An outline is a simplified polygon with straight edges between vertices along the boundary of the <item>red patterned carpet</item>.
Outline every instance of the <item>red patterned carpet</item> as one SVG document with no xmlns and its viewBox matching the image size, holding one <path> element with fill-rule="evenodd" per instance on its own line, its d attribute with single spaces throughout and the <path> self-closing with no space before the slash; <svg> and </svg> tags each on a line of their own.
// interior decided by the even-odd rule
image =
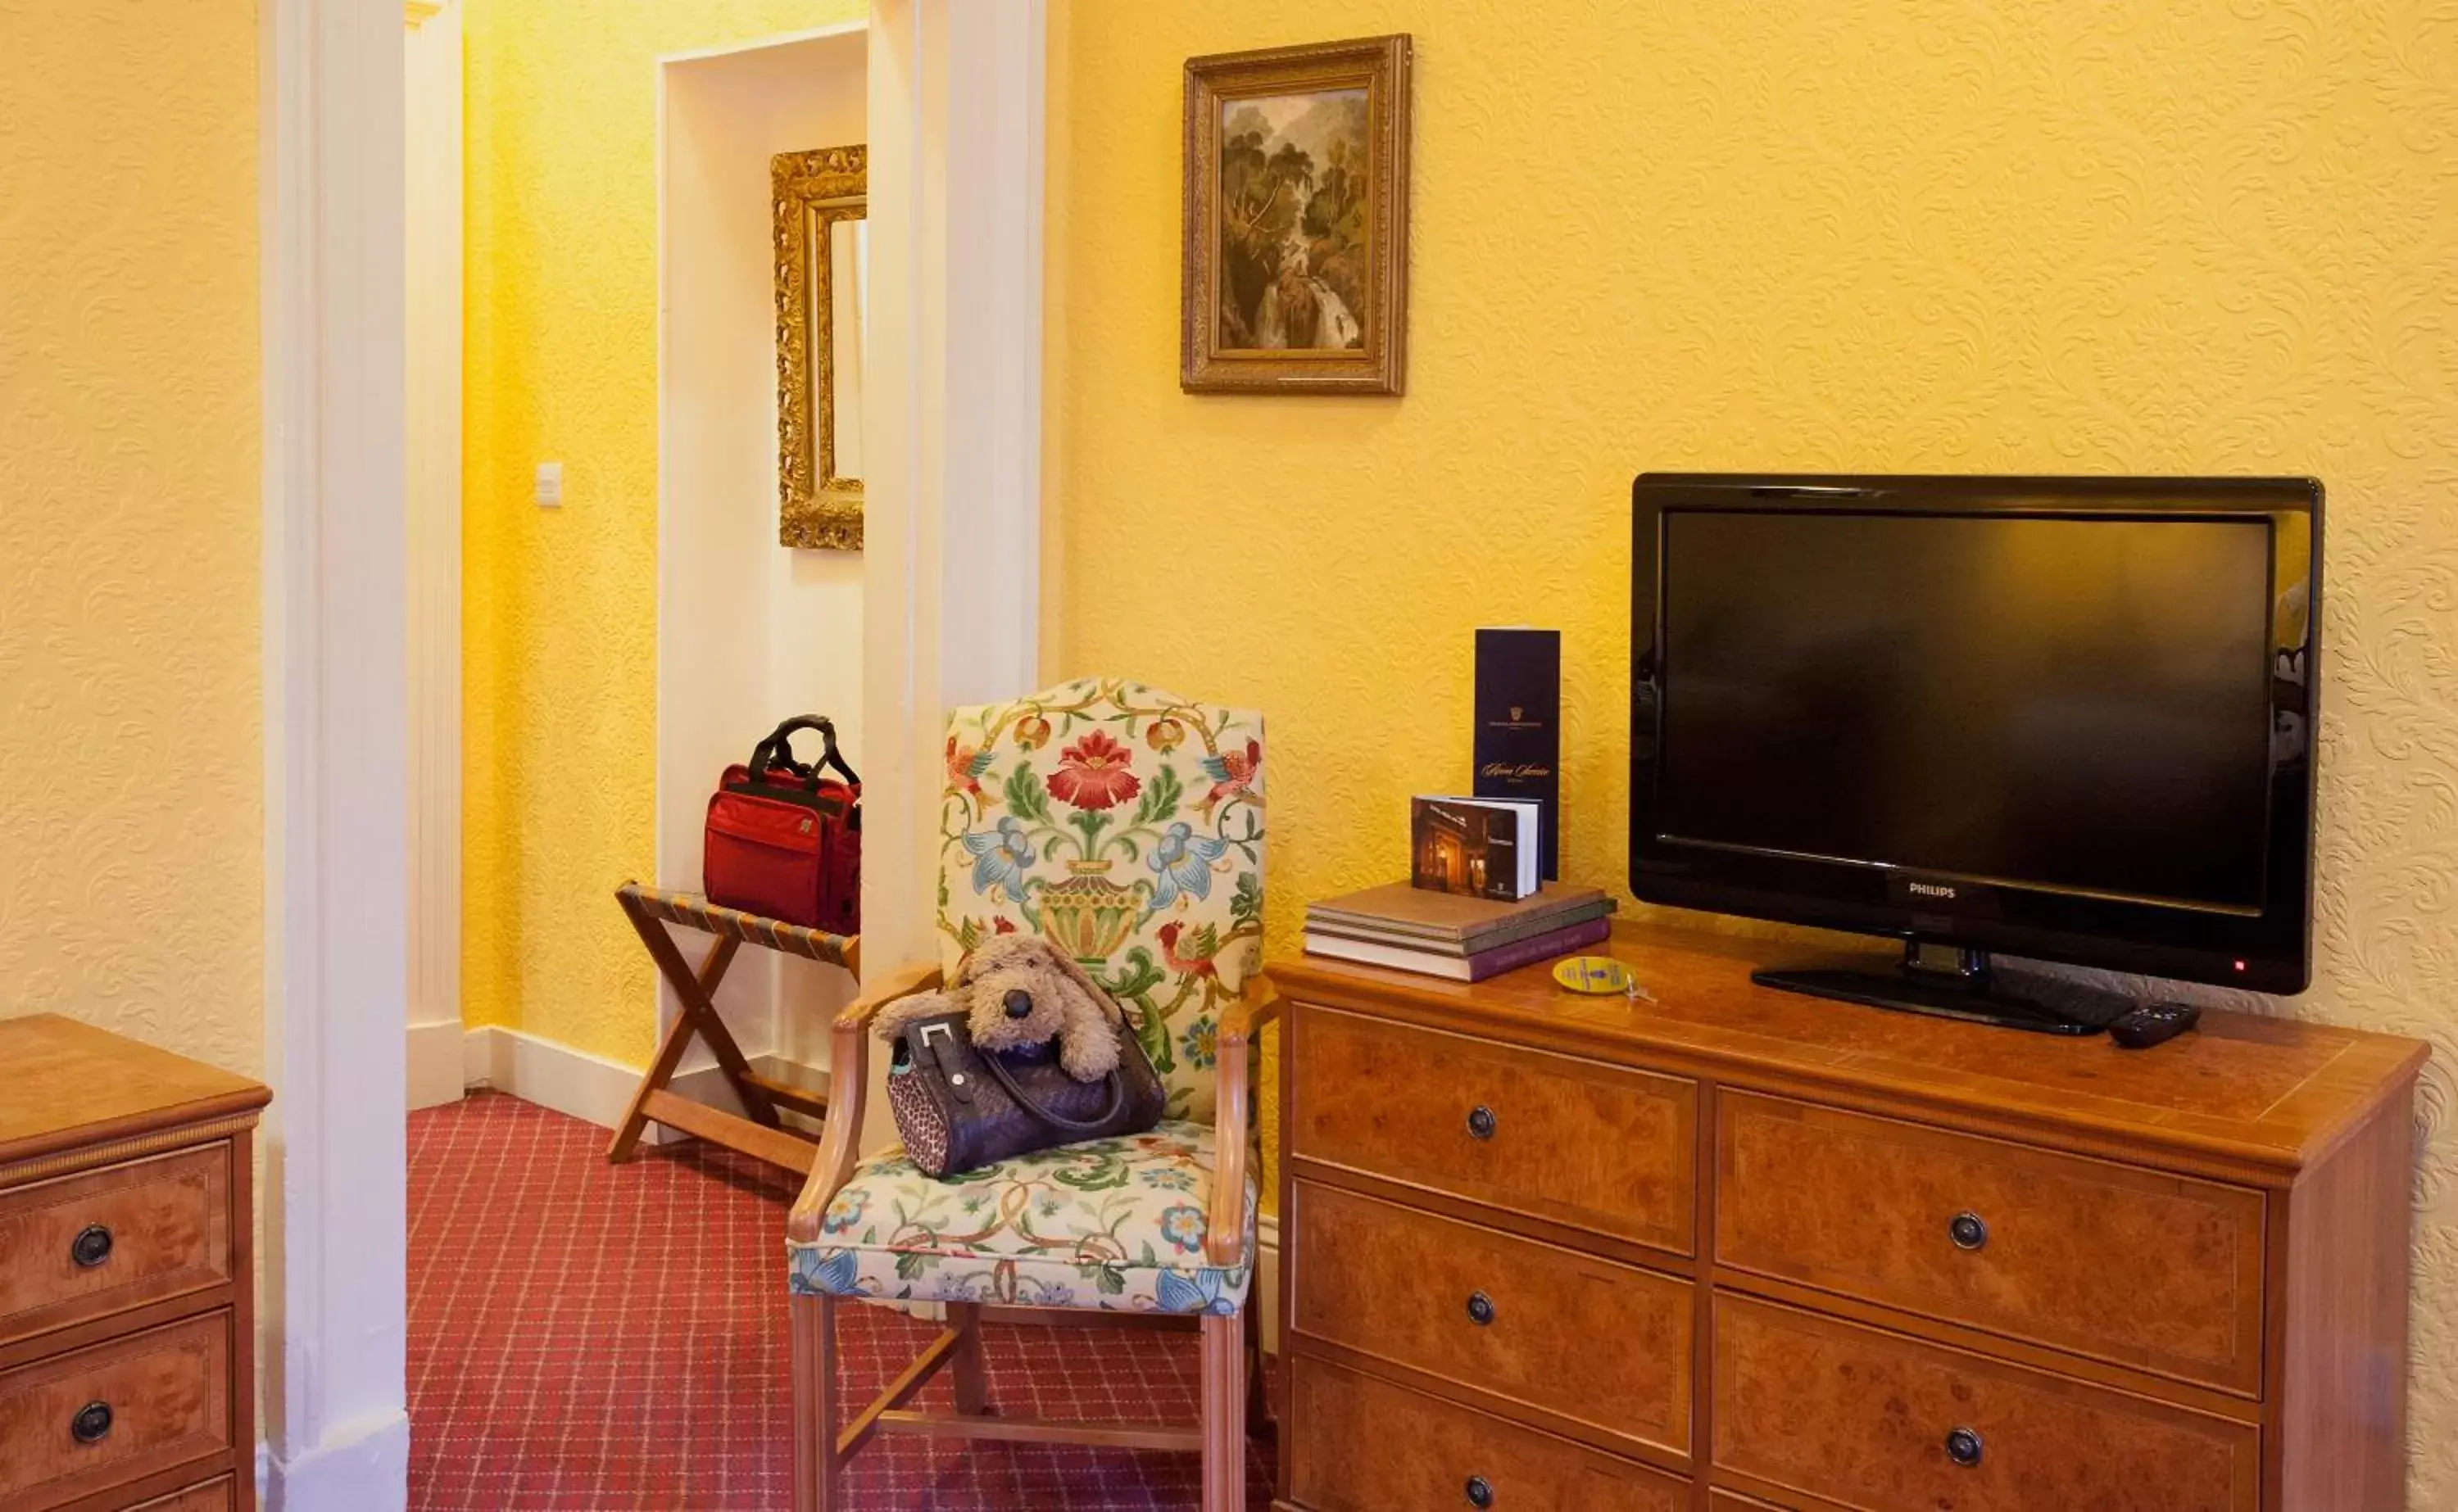
<svg viewBox="0 0 2458 1512">
<path fill-rule="evenodd" d="M 788 1508 L 791 1499 L 782 1226 L 795 1186 L 770 1168 L 693 1143 L 656 1151 L 618 1169 L 603 1161 L 606 1131 L 507 1096 L 482 1095 L 409 1117 L 409 1396 L 413 1440 L 409 1503 L 414 1511 Z M 848 1471 L 854 1508 L 1112 1512 L 1195 1508 L 1199 1495 L 1195 1457 L 1051 1446 L 874 1440 Z M 986 1338 L 993 1404 L 1024 1416 L 1193 1421 L 1196 1409 L 1196 1342 L 1191 1333 L 991 1325 Z M 865 1400 L 910 1359 L 931 1330 L 882 1308 L 844 1310 L 849 1392 Z M 1269 1507 L 1269 1468 L 1260 1450 L 1250 1456 L 1250 1506 Z M 923 1394 L 922 1405 L 948 1405 L 944 1377 Z"/>
</svg>

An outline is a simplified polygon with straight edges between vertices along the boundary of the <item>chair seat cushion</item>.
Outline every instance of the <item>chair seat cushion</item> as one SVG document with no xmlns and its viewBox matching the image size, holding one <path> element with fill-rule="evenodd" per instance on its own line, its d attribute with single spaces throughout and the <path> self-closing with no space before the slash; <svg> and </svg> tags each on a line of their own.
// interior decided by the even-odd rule
<svg viewBox="0 0 2458 1512">
<path fill-rule="evenodd" d="M 1063 1146 L 943 1179 L 922 1173 L 896 1149 L 863 1162 L 825 1212 L 818 1243 L 789 1247 L 791 1290 L 799 1294 L 902 1300 L 971 1302 L 1149 1313 L 1236 1314 L 1247 1295 L 1255 1249 L 1256 1184 L 1248 1176 L 1241 1262 L 1224 1269 L 1205 1262 L 1206 1209 L 1215 1159 L 1213 1129 L 1192 1122 L 1165 1121 L 1149 1132 Z"/>
</svg>

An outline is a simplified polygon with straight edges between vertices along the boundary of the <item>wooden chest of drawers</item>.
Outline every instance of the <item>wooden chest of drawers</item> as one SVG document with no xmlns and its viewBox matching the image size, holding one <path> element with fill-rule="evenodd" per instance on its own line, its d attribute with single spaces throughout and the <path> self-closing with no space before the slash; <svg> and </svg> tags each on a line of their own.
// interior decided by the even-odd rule
<svg viewBox="0 0 2458 1512">
<path fill-rule="evenodd" d="M 255 1121 L 270 1095 L 262 1086 L 52 1015 L 0 1020 L 0 1512 L 73 1507 L 81 1512 L 140 1507 L 159 1512 L 247 1512 L 255 1506 L 251 1150 Z"/>
<path fill-rule="evenodd" d="M 1861 1008 L 1755 987 L 1753 966 L 1803 954 L 1800 944 L 1631 929 L 1612 946 L 1653 990 L 1653 1002 L 1576 997 L 1537 967 L 1471 986 L 1308 958 L 1271 971 L 1290 1007 L 1282 1033 L 1281 1292 L 1288 1397 L 1279 1503 L 1297 1512 L 1417 1512 L 1421 1509 L 1880 1512 L 2378 1512 L 2404 1505 L 2412 1085 L 2427 1050 L 2412 1040 L 2219 1013 L 2195 1034 L 2147 1052 Z"/>
</svg>

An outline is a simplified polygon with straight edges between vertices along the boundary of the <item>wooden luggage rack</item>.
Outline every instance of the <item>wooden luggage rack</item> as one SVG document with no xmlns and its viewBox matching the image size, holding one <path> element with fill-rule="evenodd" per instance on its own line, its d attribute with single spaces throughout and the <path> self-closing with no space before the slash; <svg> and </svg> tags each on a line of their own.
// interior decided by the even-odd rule
<svg viewBox="0 0 2458 1512">
<path fill-rule="evenodd" d="M 859 978 L 860 937 L 841 936 L 710 903 L 699 895 L 663 891 L 628 881 L 616 890 L 616 901 L 681 1005 L 607 1150 L 611 1163 L 631 1158 L 650 1122 L 657 1123 L 793 1171 L 807 1175 L 818 1154 L 818 1141 L 783 1126 L 781 1109 L 823 1119 L 826 1096 L 755 1072 L 714 1007 L 713 997 L 742 943 L 843 966 Z M 748 1114 L 747 1118 L 683 1098 L 667 1087 L 694 1038 L 705 1042 Z M 671 922 L 716 937 L 695 971 L 663 925 Z"/>
</svg>

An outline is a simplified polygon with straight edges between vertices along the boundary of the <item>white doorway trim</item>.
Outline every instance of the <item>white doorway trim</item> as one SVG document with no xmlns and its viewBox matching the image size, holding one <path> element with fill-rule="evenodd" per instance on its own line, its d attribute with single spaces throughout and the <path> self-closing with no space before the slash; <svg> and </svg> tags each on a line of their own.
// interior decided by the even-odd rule
<svg viewBox="0 0 2458 1512">
<path fill-rule="evenodd" d="M 979 5 L 964 0 L 876 0 L 870 15 L 869 123 L 872 312 L 866 365 L 864 653 L 865 809 L 864 959 L 870 977 L 936 957 L 932 903 L 938 851 L 941 742 L 949 707 L 1031 692 L 1039 674 L 1043 176 L 1046 7 L 1043 0 Z M 875 1057 L 867 1146 L 892 1135 L 882 1092 L 885 1057 Z"/>
<path fill-rule="evenodd" d="M 655 62 L 660 71 L 670 65 L 732 56 L 739 53 L 763 52 L 773 48 L 863 32 L 867 30 L 869 22 L 865 19 L 782 31 L 749 39 L 658 54 Z"/>
<path fill-rule="evenodd" d="M 410 703 L 409 896 L 411 908 L 406 1040 L 410 1108 L 457 1101 L 464 1089 L 461 971 L 463 255 L 464 158 L 463 7 L 460 0 L 413 0 L 406 16 L 406 164 L 407 182 L 406 280 L 407 363 L 408 693 Z"/>
<path fill-rule="evenodd" d="M 353 0 L 266 0 L 260 69 L 265 446 L 266 1063 L 276 1089 L 266 1137 L 264 1337 L 269 1504 L 276 1509 L 392 1512 L 406 1505 L 405 1074 L 410 904 L 406 448 L 404 27 L 390 9 Z M 948 706 L 1027 691 L 1038 675 L 1044 1 L 882 0 L 873 10 L 870 97 L 876 311 L 870 369 L 882 391 L 869 409 L 864 715 L 873 748 L 872 812 L 900 815 L 866 845 L 865 957 L 884 968 L 929 955 L 939 735 Z"/>
<path fill-rule="evenodd" d="M 957 0 L 881 0 L 872 10 L 870 81 L 871 232 L 874 267 L 868 375 L 875 385 L 865 426 L 865 718 L 881 776 L 865 783 L 866 807 L 911 820 L 901 840 L 886 825 L 865 848 L 864 961 L 874 974 L 935 952 L 928 903 L 937 863 L 941 739 L 949 707 L 1031 691 L 1039 669 L 1040 421 L 1044 5 L 1038 0 L 974 8 Z"/>
<path fill-rule="evenodd" d="M 265 1064 L 276 1094 L 265 1124 L 263 1340 L 268 1504 L 276 1510 L 392 1512 L 406 1505 L 405 1027 L 409 905 L 405 448 L 405 56 L 403 14 L 361 0 L 266 0 L 259 58 L 264 408 Z"/>
</svg>

